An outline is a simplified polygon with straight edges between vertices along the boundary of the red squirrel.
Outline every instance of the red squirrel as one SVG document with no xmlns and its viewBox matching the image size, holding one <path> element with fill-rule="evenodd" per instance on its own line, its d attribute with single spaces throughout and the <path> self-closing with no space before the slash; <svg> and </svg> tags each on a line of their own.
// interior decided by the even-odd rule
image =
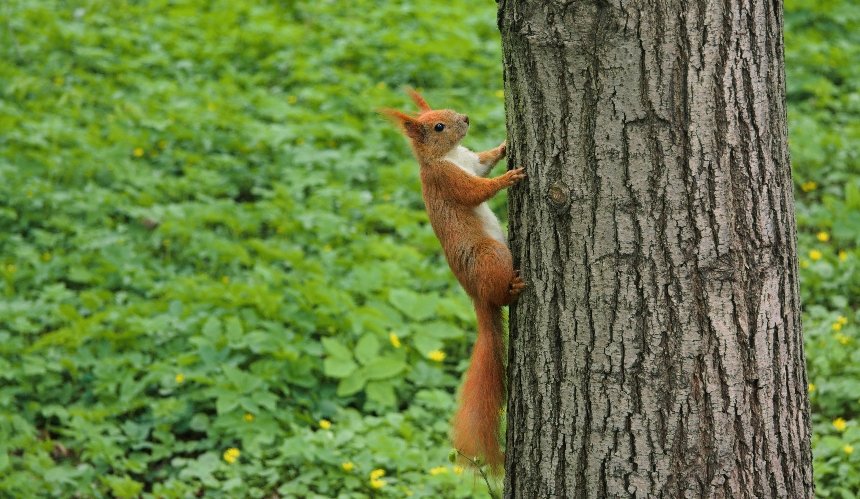
<svg viewBox="0 0 860 499">
<path fill-rule="evenodd" d="M 453 419 L 452 441 L 455 448 L 467 458 L 479 457 L 497 472 L 504 464 L 498 436 L 501 409 L 505 396 L 505 385 L 502 307 L 513 302 L 526 286 L 513 266 L 512 257 L 498 220 L 486 202 L 501 190 L 527 178 L 523 168 L 516 168 L 494 178 L 484 177 L 506 153 L 506 142 L 491 150 L 475 153 L 460 145 L 469 128 L 468 116 L 447 109 L 433 110 L 417 92 L 409 88 L 408 93 L 420 110 L 417 115 L 410 115 L 394 109 L 382 109 L 382 113 L 394 121 L 408 139 L 419 163 L 423 197 L 431 225 L 442 246 L 450 268 L 473 302 L 477 317 L 478 333 L 469 367 L 466 372 L 459 407 Z"/>
</svg>

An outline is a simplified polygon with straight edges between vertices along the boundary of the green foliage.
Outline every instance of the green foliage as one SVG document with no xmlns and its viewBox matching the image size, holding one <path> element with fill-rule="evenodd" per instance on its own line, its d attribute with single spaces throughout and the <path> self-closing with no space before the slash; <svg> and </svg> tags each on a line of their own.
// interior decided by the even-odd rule
<svg viewBox="0 0 860 499">
<path fill-rule="evenodd" d="M 423 212 L 415 166 L 397 132 L 375 114 L 376 107 L 408 104 L 399 87 L 407 82 L 427 88 L 428 99 L 465 108 L 481 122 L 469 142 L 477 147 L 495 146 L 504 136 L 498 41 L 490 4 L 474 12 L 465 1 L 448 5 L 380 6 L 375 2 L 66 2 L 15 0 L 0 5 L 0 226 L 4 235 L 0 242 L 0 487 L 1 496 L 191 496 L 361 496 L 472 497 L 484 493 L 481 484 L 448 463 L 447 424 L 474 325 L 470 304 L 449 274 Z M 383 488 L 374 490 L 368 472 L 386 469 Z M 455 361 L 435 362 L 426 354 L 441 348 Z"/>
<path fill-rule="evenodd" d="M 817 494 L 823 497 L 856 498 L 860 489 L 860 249 L 860 83 L 860 4 L 847 0 L 792 0 L 786 2 L 785 36 L 791 149 L 795 181 L 798 187 L 796 195 L 801 283 L 814 435 L 813 441 Z"/>
<path fill-rule="evenodd" d="M 448 420 L 475 326 L 470 304 L 449 273 L 423 212 L 415 166 L 402 139 L 373 112 L 378 106 L 410 106 L 399 88 L 407 83 L 424 88 L 429 101 L 468 111 L 475 124 L 467 141 L 474 149 L 495 146 L 504 136 L 500 50 L 493 2 L 204 2 L 200 0 L 122 2 L 9 0 L 0 4 L 0 390 L 0 496 L 172 497 L 205 496 L 292 497 L 479 497 L 487 494 L 482 483 L 448 462 Z M 860 293 L 858 134 L 858 7 L 846 1 L 788 3 L 786 40 L 793 158 L 799 187 L 797 198 L 806 331 L 816 435 L 818 494 L 847 497 L 860 487 L 858 304 Z M 832 424 L 844 417 L 844 432 Z"/>
</svg>

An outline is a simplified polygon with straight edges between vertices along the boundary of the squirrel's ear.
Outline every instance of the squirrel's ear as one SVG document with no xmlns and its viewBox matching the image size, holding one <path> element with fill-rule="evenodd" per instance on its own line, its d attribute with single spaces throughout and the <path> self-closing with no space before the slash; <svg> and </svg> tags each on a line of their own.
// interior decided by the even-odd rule
<svg viewBox="0 0 860 499">
<path fill-rule="evenodd" d="M 411 99 L 412 99 L 422 112 L 431 111 L 432 109 L 426 101 L 417 91 L 408 86 L 406 90 Z"/>
<path fill-rule="evenodd" d="M 414 118 L 398 110 L 386 108 L 387 109 L 380 109 L 379 112 L 399 126 L 406 135 L 412 138 L 419 138 L 422 133 L 423 128 L 419 122 Z"/>
</svg>

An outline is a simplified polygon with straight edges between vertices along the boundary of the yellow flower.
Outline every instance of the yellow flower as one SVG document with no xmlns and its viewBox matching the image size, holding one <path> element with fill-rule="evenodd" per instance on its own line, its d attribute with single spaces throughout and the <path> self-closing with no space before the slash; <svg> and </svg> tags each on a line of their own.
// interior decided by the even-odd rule
<svg viewBox="0 0 860 499">
<path fill-rule="evenodd" d="M 844 250 L 840 250 L 838 253 L 838 257 L 839 261 L 843 262 L 847 260 L 847 252 Z"/>
<path fill-rule="evenodd" d="M 331 428 L 332 424 L 329 420 L 325 419 L 321 419 L 318 423 L 320 428 L 324 430 L 327 430 Z"/>
<path fill-rule="evenodd" d="M 144 154 L 144 149 L 140 147 L 136 147 L 133 151 L 133 156 L 139 158 L 143 156 Z"/>
<path fill-rule="evenodd" d="M 807 260 L 805 259 L 800 262 L 800 267 L 804 269 L 809 268 L 810 264 L 811 263 Z"/>
<path fill-rule="evenodd" d="M 832 424 L 835 429 L 841 432 L 846 430 L 847 424 L 845 420 L 840 417 L 833 420 Z"/>
<path fill-rule="evenodd" d="M 843 327 L 842 323 L 838 322 L 834 322 L 831 327 L 835 331 L 840 331 L 842 328 Z"/>
<path fill-rule="evenodd" d="M 289 97 L 288 95 L 287 102 L 290 104 L 296 104 L 298 100 L 298 98 L 294 95 L 290 95 Z"/>
<path fill-rule="evenodd" d="M 826 232 L 824 231 L 820 231 L 822 232 L 817 233 L 817 239 L 822 242 L 828 242 L 830 238 L 830 235 Z"/>
<path fill-rule="evenodd" d="M 435 350 L 428 353 L 427 356 L 430 360 L 437 362 L 441 362 L 445 359 L 446 355 L 443 351 L 439 350 Z"/>
<path fill-rule="evenodd" d="M 344 471 L 349 472 L 353 471 L 354 467 L 354 463 L 350 462 L 352 461 L 343 462 L 341 466 Z"/>
<path fill-rule="evenodd" d="M 815 384 L 813 383 L 809 383 L 808 386 L 808 392 L 811 393 L 815 392 L 816 388 Z"/>
<path fill-rule="evenodd" d="M 817 183 L 813 181 L 807 181 L 801 185 L 801 189 L 805 192 L 810 192 L 816 189 L 817 187 Z"/>
<path fill-rule="evenodd" d="M 221 282 L 225 285 L 229 284 L 230 280 L 229 276 L 224 276 L 221 278 Z"/>
<path fill-rule="evenodd" d="M 386 481 L 381 479 L 371 479 L 369 482 L 370 486 L 374 489 L 379 489 L 383 488 L 386 484 Z"/>
<path fill-rule="evenodd" d="M 463 473 L 464 469 L 462 466 L 458 465 L 454 465 L 452 468 L 453 472 L 457 475 L 459 475 Z"/>
<path fill-rule="evenodd" d="M 375 480 L 379 479 L 385 475 L 385 470 L 383 469 L 375 469 L 370 472 L 369 476 L 371 480 Z"/>
<path fill-rule="evenodd" d="M 389 339 L 391 343 L 394 348 L 399 348 L 401 347 L 401 343 L 399 337 L 394 332 L 390 332 L 389 335 Z"/>
<path fill-rule="evenodd" d="M 846 445 L 843 447 L 843 451 L 847 454 L 849 455 L 853 453 L 854 451 L 854 447 L 851 445 Z"/>
<path fill-rule="evenodd" d="M 848 321 L 848 319 L 844 316 L 839 315 L 837 319 L 837 323 L 844 325 L 846 325 Z"/>
<path fill-rule="evenodd" d="M 243 417 L 243 420 L 249 423 L 253 422 L 255 419 L 255 418 L 254 414 L 250 413 L 245 413 Z"/>
<path fill-rule="evenodd" d="M 842 333 L 839 333 L 834 336 L 841 345 L 846 345 L 850 342 L 850 338 Z"/>
<path fill-rule="evenodd" d="M 504 90 L 498 90 L 495 92 L 495 96 L 498 98 L 504 98 Z"/>
<path fill-rule="evenodd" d="M 229 464 L 234 463 L 239 457 L 241 453 L 239 449 L 235 448 L 228 448 L 223 454 L 223 459 Z"/>
<path fill-rule="evenodd" d="M 447 467 L 443 466 L 440 466 L 429 469 L 429 474 L 433 476 L 441 474 L 447 473 L 448 471 Z"/>
<path fill-rule="evenodd" d="M 823 256 L 821 251 L 817 250 L 810 250 L 809 255 L 810 259 L 814 261 L 820 260 Z"/>
<path fill-rule="evenodd" d="M 179 373 L 175 375 L 175 382 L 178 384 L 182 384 L 185 380 L 186 379 L 184 375 L 185 374 Z"/>
</svg>

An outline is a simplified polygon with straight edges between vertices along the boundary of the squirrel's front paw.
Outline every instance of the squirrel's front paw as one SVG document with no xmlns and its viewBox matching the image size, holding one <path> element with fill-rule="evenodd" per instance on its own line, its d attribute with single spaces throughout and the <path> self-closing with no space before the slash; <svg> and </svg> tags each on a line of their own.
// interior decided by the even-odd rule
<svg viewBox="0 0 860 499">
<path fill-rule="evenodd" d="M 505 157 L 506 155 L 506 141 L 505 139 L 498 147 L 498 151 L 499 157 L 500 159 Z"/>
<path fill-rule="evenodd" d="M 516 168 L 508 171 L 501 177 L 505 186 L 506 187 L 510 187 L 517 183 L 526 178 L 526 174 L 524 168 Z"/>
</svg>

